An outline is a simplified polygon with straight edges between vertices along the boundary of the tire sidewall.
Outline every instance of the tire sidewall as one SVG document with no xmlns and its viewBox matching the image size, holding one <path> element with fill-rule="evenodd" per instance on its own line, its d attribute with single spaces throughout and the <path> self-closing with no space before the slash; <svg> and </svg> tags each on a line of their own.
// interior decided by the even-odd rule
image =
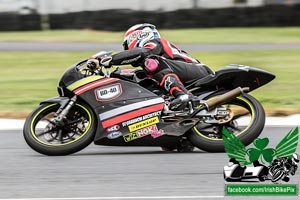
<svg viewBox="0 0 300 200">
<path fill-rule="evenodd" d="M 53 146 L 44 144 L 37 140 L 33 135 L 31 128 L 32 123 L 36 123 L 32 121 L 37 118 L 41 111 L 45 110 L 48 106 L 50 108 L 57 105 L 56 103 L 45 103 L 36 108 L 34 111 L 32 111 L 26 119 L 23 130 L 23 135 L 25 140 L 30 147 L 34 150 L 42 154 L 53 156 L 67 155 L 70 154 L 77 152 L 81 150 L 87 146 L 93 141 L 95 133 L 96 127 L 95 118 L 93 113 L 90 107 L 83 103 L 76 103 L 76 105 L 79 105 L 85 108 L 89 113 L 91 117 L 91 124 L 89 130 L 78 140 L 69 144 L 58 146 L 57 145 Z"/>
</svg>

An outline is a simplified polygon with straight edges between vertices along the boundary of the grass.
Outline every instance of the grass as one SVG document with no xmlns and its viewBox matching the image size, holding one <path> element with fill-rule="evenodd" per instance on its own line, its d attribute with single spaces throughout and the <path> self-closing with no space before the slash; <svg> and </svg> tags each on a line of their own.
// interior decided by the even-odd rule
<svg viewBox="0 0 300 200">
<path fill-rule="evenodd" d="M 0 54 L 1 65 L 0 63 L 1 75 L 0 86 L 1 90 L 0 99 L 0 110 L 5 111 L 9 110 L 22 111 L 30 110 L 38 105 L 38 104 L 42 99 L 46 99 L 56 95 L 56 89 L 58 81 L 61 75 L 66 69 L 70 65 L 90 55 L 89 53 L 39 53 L 25 52 L 5 53 Z"/>
<path fill-rule="evenodd" d="M 214 28 L 192 29 L 168 30 L 159 30 L 162 36 L 175 43 L 229 43 L 233 44 L 238 43 L 300 43 L 300 27 L 295 27 L 281 28 Z M 43 42 L 63 41 L 64 42 L 114 42 L 121 43 L 124 32 L 92 31 L 94 30 L 53 30 L 49 31 L 36 31 L 14 32 L 0 32 L 0 42 L 26 41 Z"/>
<path fill-rule="evenodd" d="M 0 111 L 4 112 L 7 111 L 29 111 L 36 107 L 40 101 L 57 95 L 56 89 L 58 81 L 60 77 L 67 67 L 82 59 L 94 54 L 94 52 L 74 52 L 70 53 L 64 52 L 53 52 L 49 53 L 33 52 L 17 52 L 13 53 L 3 52 L 0 55 L 1 64 L 0 65 L 1 72 L 0 87 L 1 91 L 0 96 Z M 300 59 L 300 50 L 270 50 L 266 51 L 260 50 L 255 50 L 251 51 L 237 51 L 215 52 L 196 52 L 190 53 L 215 70 L 232 63 L 244 64 L 264 69 L 275 74 L 277 78 L 267 85 L 251 93 L 260 100 L 266 109 L 270 109 L 300 111 L 300 96 L 297 91 L 300 91 L 299 67 Z"/>
<path fill-rule="evenodd" d="M 0 87 L 1 91 L 0 96 L 0 112 L 8 111 L 27 112 L 36 107 L 40 101 L 57 95 L 56 89 L 59 78 L 66 68 L 72 64 L 95 53 L 96 52 L 49 52 L 45 53 L 41 52 L 0 52 L 0 68 L 1 72 Z M 274 73 L 277 77 L 276 79 L 267 85 L 251 93 L 260 100 L 266 109 L 275 110 L 288 110 L 295 113 L 300 111 L 300 95 L 296 92 L 300 91 L 300 81 L 299 77 L 300 73 L 298 63 L 300 63 L 300 50 L 296 49 L 288 50 L 264 50 L 242 51 L 208 52 L 192 52 L 191 54 L 199 59 L 215 70 L 223 66 L 233 63 L 241 64 L 258 67 Z M 264 43 L 300 43 L 300 27 L 290 27 L 286 28 L 221 28 L 199 29 L 165 30 L 159 30 L 162 36 L 175 43 L 208 43 L 215 44 Z M 85 30 L 53 30 L 51 31 L 0 32 L 0 42 L 24 42 L 28 41 L 35 42 L 94 42 L 121 43 L 124 32 L 116 32 Z"/>
</svg>

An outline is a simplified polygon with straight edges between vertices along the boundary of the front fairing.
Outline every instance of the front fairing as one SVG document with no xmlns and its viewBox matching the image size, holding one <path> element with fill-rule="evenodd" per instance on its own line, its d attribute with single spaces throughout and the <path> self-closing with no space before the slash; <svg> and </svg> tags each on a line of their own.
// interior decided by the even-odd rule
<svg viewBox="0 0 300 200">
<path fill-rule="evenodd" d="M 91 78 L 97 78 L 97 76 L 93 76 L 82 79 L 67 87 L 82 100 L 89 104 L 94 111 L 98 120 L 98 127 L 95 139 L 97 140 L 108 136 L 107 131 L 112 127 L 118 126 L 123 135 L 133 131 L 128 129 L 130 129 L 132 120 L 139 122 L 146 120 L 146 118 L 156 120 L 152 122 L 155 124 L 159 123 L 159 119 L 164 105 L 164 100 L 148 90 L 134 83 L 114 78 L 101 78 L 93 80 Z M 147 116 L 151 113 L 151 117 Z"/>
<path fill-rule="evenodd" d="M 184 121 L 176 123 L 165 123 L 161 121 L 161 114 L 165 104 L 164 99 L 142 86 L 138 84 L 136 79 L 128 80 L 128 76 L 114 77 L 105 77 L 97 75 L 93 75 L 85 76 L 78 68 L 79 63 L 66 70 L 59 83 L 60 87 L 65 89 L 69 94 L 65 96 L 72 96 L 77 95 L 78 100 L 82 101 L 89 105 L 94 112 L 96 118 L 97 128 L 94 140 L 96 144 L 111 145 L 127 145 L 131 146 L 142 145 L 146 145 L 163 146 L 171 141 L 177 144 L 181 138 L 177 136 L 184 134 L 190 128 L 191 120 L 188 121 L 188 124 Z"/>
<path fill-rule="evenodd" d="M 59 87 L 66 88 L 70 85 L 79 80 L 84 78 L 85 76 L 85 74 L 77 67 L 80 66 L 87 61 L 85 60 L 82 61 L 78 63 L 73 65 L 66 70 L 63 74 L 59 81 Z"/>
</svg>

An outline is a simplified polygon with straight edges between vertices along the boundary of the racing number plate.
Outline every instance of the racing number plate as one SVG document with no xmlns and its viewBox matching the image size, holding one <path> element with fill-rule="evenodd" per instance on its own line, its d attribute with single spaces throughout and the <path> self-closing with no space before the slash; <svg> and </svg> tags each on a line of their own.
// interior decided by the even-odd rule
<svg viewBox="0 0 300 200">
<path fill-rule="evenodd" d="M 121 84 L 117 83 L 118 84 L 115 84 L 99 88 L 96 90 L 95 91 L 95 95 L 97 100 L 100 101 L 108 101 L 114 99 L 118 97 L 122 94 L 122 89 Z"/>
</svg>

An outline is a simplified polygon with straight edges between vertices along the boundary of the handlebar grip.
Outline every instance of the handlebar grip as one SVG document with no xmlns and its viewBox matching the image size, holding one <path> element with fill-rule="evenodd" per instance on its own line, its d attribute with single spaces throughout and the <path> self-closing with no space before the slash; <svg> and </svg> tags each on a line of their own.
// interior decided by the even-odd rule
<svg viewBox="0 0 300 200">
<path fill-rule="evenodd" d="M 215 108 L 217 106 L 226 103 L 235 98 L 241 94 L 250 90 L 249 87 L 245 87 L 245 88 L 238 87 L 238 88 L 232 90 L 226 93 L 216 97 L 216 98 L 209 100 L 203 104 L 206 106 L 206 107 L 208 111 L 209 111 Z"/>
</svg>

